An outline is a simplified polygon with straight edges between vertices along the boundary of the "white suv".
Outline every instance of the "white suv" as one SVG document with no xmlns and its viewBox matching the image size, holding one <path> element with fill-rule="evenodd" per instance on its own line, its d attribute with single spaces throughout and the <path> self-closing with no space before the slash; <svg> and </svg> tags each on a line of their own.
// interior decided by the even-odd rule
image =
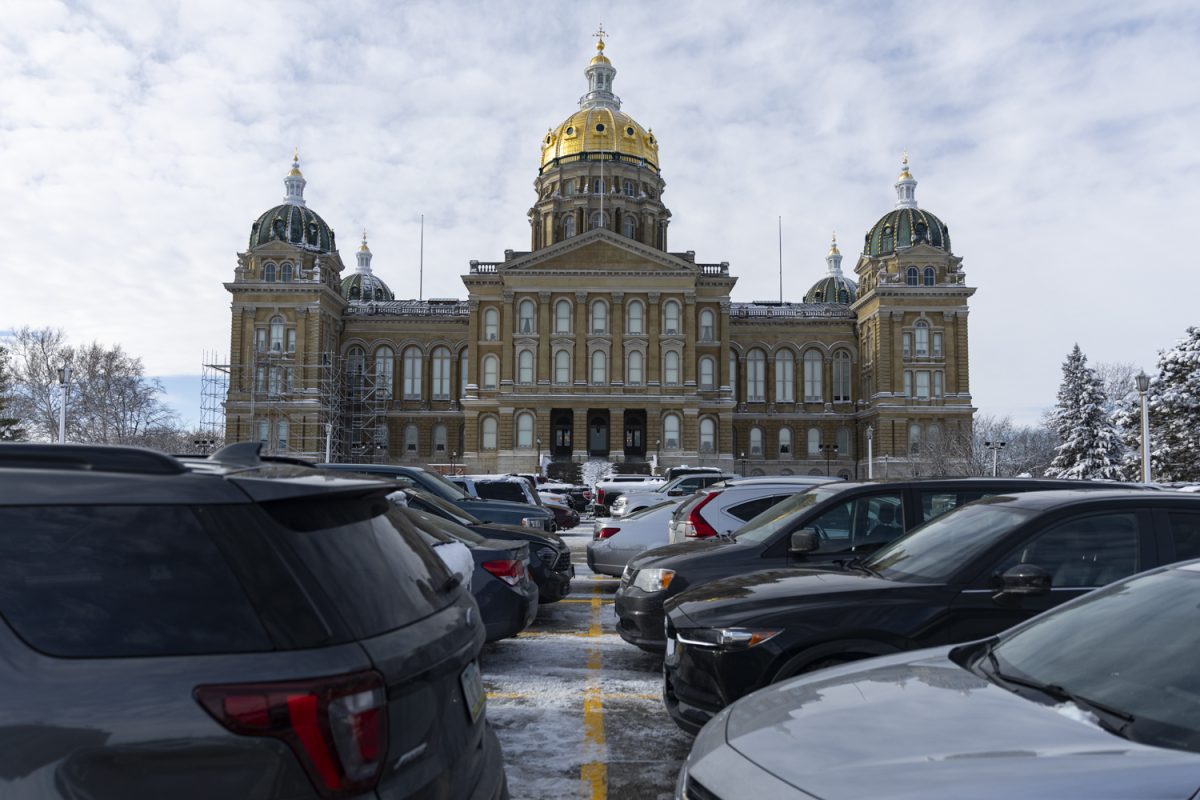
<svg viewBox="0 0 1200 800">
<path fill-rule="evenodd" d="M 668 526 L 669 543 L 674 543 L 717 536 L 735 531 L 751 519 L 792 495 L 804 492 L 818 485 L 839 480 L 822 476 L 784 476 L 738 479 L 712 485 L 676 507 Z"/>
<path fill-rule="evenodd" d="M 618 517 L 636 510 L 656 504 L 668 497 L 684 497 L 712 484 L 734 478 L 734 474 L 717 471 L 682 475 L 662 485 L 640 492 L 627 491 L 612 504 L 612 516 Z"/>
</svg>

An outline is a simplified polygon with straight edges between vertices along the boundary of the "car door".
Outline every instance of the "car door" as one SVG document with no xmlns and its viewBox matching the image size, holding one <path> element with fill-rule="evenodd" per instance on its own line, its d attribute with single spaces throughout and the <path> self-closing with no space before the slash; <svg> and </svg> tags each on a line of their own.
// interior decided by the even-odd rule
<svg viewBox="0 0 1200 800">
<path fill-rule="evenodd" d="M 1042 612 L 1080 596 L 1092 590 L 1158 564 L 1152 516 L 1147 509 L 1124 507 L 1080 512 L 1026 527 L 1019 541 L 980 571 L 954 599 L 947 622 L 948 641 L 963 641 L 990 636 Z M 1051 576 L 1051 589 L 1044 594 L 1015 596 L 997 593 L 1001 577 L 1007 570 L 1019 565 L 1036 565 Z"/>
<path fill-rule="evenodd" d="M 1165 552 L 1163 559 L 1166 563 L 1200 558 L 1200 511 L 1184 511 L 1172 509 L 1161 509 L 1156 512 L 1160 530 L 1168 532 L 1163 547 L 1171 548 L 1169 552 Z"/>
<path fill-rule="evenodd" d="M 857 554 L 870 552 L 884 544 L 902 536 L 904 532 L 902 491 L 897 489 L 869 494 L 862 494 L 831 506 L 814 518 L 803 523 L 801 527 L 814 529 L 821 540 L 817 553 L 851 552 Z M 802 564 L 808 560 L 802 555 L 790 557 Z"/>
<path fill-rule="evenodd" d="M 915 501 L 912 505 L 916 515 L 910 527 L 914 527 L 923 524 L 968 502 L 996 494 L 996 491 L 985 491 L 976 489 L 966 490 L 948 488 L 913 489 Z"/>
</svg>

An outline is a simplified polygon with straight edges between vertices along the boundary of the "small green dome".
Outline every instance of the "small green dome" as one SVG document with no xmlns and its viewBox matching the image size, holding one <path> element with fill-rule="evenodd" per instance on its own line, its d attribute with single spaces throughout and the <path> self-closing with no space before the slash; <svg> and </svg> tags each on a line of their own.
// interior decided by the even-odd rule
<svg viewBox="0 0 1200 800">
<path fill-rule="evenodd" d="M 285 203 L 270 209 L 261 215 L 252 227 L 249 244 L 251 248 L 276 240 L 284 241 L 311 251 L 322 253 L 330 253 L 336 250 L 335 234 L 320 216 L 304 205 Z"/>
<path fill-rule="evenodd" d="M 855 282 L 839 274 L 837 275 L 829 275 L 817 281 L 804 296 L 804 303 L 831 303 L 850 304 L 855 301 L 857 289 Z"/>
<path fill-rule="evenodd" d="M 382 280 L 370 273 L 356 272 L 342 280 L 341 291 L 344 297 L 351 302 L 381 302 L 394 300 L 394 295 L 392 291 Z"/>
<path fill-rule="evenodd" d="M 922 209 L 905 207 L 894 209 L 883 216 L 866 234 L 863 254 L 869 257 L 887 256 L 894 253 L 897 248 L 909 247 L 917 243 L 923 242 L 951 253 L 950 239 L 947 226 L 935 215 Z"/>
</svg>

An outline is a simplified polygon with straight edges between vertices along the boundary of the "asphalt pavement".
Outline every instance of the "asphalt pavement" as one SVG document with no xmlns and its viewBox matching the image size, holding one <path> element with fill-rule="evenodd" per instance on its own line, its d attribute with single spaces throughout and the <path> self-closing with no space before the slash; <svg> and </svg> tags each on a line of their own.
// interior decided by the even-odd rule
<svg viewBox="0 0 1200 800">
<path fill-rule="evenodd" d="M 541 606 L 534 624 L 517 637 L 486 645 L 480 660 L 488 696 L 488 717 L 502 743 L 511 796 L 520 800 L 571 798 L 636 800 L 672 797 L 675 779 L 693 740 L 674 725 L 661 704 L 661 658 L 626 644 L 615 631 L 616 620 L 612 603 L 619 579 L 593 575 L 586 566 L 586 546 L 591 538 L 592 522 L 588 519 L 570 531 L 560 532 L 571 548 L 576 569 L 570 596 L 557 603 Z"/>
</svg>

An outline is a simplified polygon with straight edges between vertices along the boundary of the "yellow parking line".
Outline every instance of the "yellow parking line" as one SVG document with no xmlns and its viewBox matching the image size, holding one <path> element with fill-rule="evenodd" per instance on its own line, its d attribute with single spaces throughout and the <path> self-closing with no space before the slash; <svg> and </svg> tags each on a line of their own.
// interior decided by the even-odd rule
<svg viewBox="0 0 1200 800">
<path fill-rule="evenodd" d="M 607 775 L 602 693 L 599 684 L 599 675 L 601 667 L 601 653 L 599 647 L 589 647 L 587 665 L 589 673 L 589 684 L 585 692 L 584 703 L 584 736 L 585 752 L 592 757 L 581 766 L 581 780 L 589 791 L 591 800 L 607 800 Z M 600 620 L 601 598 L 596 592 L 599 587 L 593 587 L 593 596 L 591 600 L 591 617 L 588 633 L 589 639 L 601 636 L 602 629 Z"/>
<path fill-rule="evenodd" d="M 558 601 L 560 603 L 578 603 L 582 604 L 585 603 L 590 604 L 594 602 L 594 600 L 589 598 L 566 598 Z M 612 603 L 616 601 L 609 599 L 600 600 L 603 603 Z"/>
</svg>

